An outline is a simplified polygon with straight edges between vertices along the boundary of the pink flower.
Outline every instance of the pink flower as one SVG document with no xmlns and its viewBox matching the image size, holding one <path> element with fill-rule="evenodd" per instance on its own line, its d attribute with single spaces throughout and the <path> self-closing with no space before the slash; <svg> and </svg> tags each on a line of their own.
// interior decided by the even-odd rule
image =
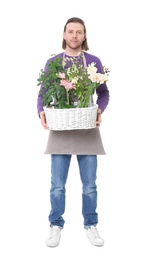
<svg viewBox="0 0 146 260">
<path fill-rule="evenodd" d="M 60 85 L 64 86 L 67 91 L 69 91 L 71 89 L 76 89 L 76 87 L 74 83 L 70 82 L 69 83 L 66 79 L 62 79 L 60 82 Z"/>
</svg>

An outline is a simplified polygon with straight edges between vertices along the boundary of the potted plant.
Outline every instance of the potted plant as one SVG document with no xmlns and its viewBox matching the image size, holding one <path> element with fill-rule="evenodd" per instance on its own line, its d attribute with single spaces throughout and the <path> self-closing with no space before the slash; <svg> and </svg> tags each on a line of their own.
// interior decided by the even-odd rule
<svg viewBox="0 0 146 260">
<path fill-rule="evenodd" d="M 96 126 L 97 105 L 91 106 L 89 105 L 90 97 L 94 93 L 95 89 L 108 80 L 109 70 L 103 66 L 103 74 L 98 72 L 94 62 L 93 62 L 85 68 L 81 63 L 80 65 L 79 58 L 84 54 L 80 53 L 79 57 L 65 58 L 57 57 L 54 59 L 50 59 L 47 65 L 47 71 L 41 70 L 39 74 L 38 82 L 37 86 L 41 85 L 40 92 L 42 95 L 42 100 L 44 107 L 45 112 L 49 127 L 53 130 L 64 130 L 92 128 Z M 50 124 L 55 124 L 56 125 L 51 127 Z M 94 119 L 93 117 L 92 113 L 94 113 Z"/>
</svg>

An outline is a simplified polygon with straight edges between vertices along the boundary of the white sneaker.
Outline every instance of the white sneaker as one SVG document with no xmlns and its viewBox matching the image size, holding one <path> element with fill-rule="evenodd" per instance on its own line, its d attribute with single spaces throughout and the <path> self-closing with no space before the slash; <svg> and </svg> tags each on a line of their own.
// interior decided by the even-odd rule
<svg viewBox="0 0 146 260">
<path fill-rule="evenodd" d="M 90 241 L 92 245 L 97 246 L 103 246 L 104 244 L 104 240 L 101 238 L 97 229 L 95 226 L 93 226 L 89 227 L 86 231 L 86 234 Z"/>
<path fill-rule="evenodd" d="M 52 226 L 50 230 L 50 232 L 49 236 L 46 241 L 46 246 L 51 247 L 55 247 L 59 245 L 60 240 L 61 236 L 61 232 L 62 228 L 58 226 Z"/>
</svg>

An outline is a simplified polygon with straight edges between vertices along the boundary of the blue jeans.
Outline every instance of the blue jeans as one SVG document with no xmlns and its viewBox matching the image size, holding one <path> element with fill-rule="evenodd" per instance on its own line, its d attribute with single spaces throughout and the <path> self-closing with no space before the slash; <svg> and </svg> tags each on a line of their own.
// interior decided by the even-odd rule
<svg viewBox="0 0 146 260">
<path fill-rule="evenodd" d="M 51 225 L 55 225 L 63 227 L 65 222 L 62 215 L 64 214 L 65 210 L 65 197 L 66 189 L 65 187 L 68 175 L 69 168 L 71 159 L 71 155 L 62 155 L 51 155 L 51 185 L 50 194 L 51 210 L 48 218 Z M 77 157 L 79 168 L 80 176 L 82 183 L 82 213 L 84 220 L 84 227 L 86 228 L 92 225 L 96 225 L 98 222 L 98 214 L 96 213 L 97 203 L 97 188 L 96 183 L 97 159 L 97 155 L 77 155 Z"/>
</svg>

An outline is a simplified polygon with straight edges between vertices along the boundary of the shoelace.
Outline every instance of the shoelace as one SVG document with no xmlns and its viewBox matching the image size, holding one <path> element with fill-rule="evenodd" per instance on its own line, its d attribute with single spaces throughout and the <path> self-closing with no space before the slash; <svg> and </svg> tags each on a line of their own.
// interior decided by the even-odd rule
<svg viewBox="0 0 146 260">
<path fill-rule="evenodd" d="M 92 234 L 93 232 L 94 237 L 100 238 L 100 236 L 98 232 L 97 228 L 93 228 L 95 229 L 91 229 Z"/>
</svg>

